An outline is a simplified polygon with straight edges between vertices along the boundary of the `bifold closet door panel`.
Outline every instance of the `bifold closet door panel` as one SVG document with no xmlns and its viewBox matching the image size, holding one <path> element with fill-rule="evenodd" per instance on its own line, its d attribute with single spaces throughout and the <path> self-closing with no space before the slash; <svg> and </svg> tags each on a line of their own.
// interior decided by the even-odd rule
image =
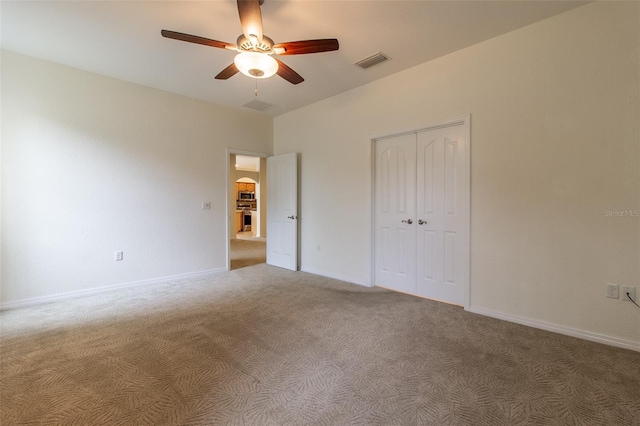
<svg viewBox="0 0 640 426">
<path fill-rule="evenodd" d="M 407 293 L 416 294 L 416 224 L 415 220 L 416 204 L 416 133 L 375 141 L 375 213 L 375 243 L 375 270 L 375 285 Z"/>
<path fill-rule="evenodd" d="M 417 197 L 416 201 L 417 213 L 417 295 L 458 304 L 464 304 L 464 292 L 462 272 L 465 259 L 465 227 L 463 221 L 465 217 L 465 187 L 466 171 L 465 152 L 466 146 L 462 126 L 452 126 L 417 133 Z"/>
</svg>

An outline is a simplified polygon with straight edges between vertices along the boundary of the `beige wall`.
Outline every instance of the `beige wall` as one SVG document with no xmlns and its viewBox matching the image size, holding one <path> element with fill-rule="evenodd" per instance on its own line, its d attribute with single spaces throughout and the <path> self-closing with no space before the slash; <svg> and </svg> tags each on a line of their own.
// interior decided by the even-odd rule
<svg viewBox="0 0 640 426">
<path fill-rule="evenodd" d="M 226 268 L 226 214 L 227 148 L 270 153 L 272 145 L 272 119 L 255 113 L 238 111 L 3 51 L 2 56 L 2 233 L 1 300 L 3 304 L 141 281 L 211 272 Z M 114 262 L 115 250 L 124 250 L 124 261 Z M 212 210 L 201 210 L 202 201 L 212 202 Z"/>
<path fill-rule="evenodd" d="M 637 2 L 597 2 L 582 7 L 281 116 L 274 119 L 274 153 L 301 152 L 301 257 L 302 269 L 367 285 L 370 281 L 370 136 L 382 135 L 471 113 L 471 310 L 629 347 L 640 348 L 640 311 L 630 303 L 605 298 L 605 282 L 640 287 L 640 227 L 639 104 L 639 11 Z M 607 215 L 614 210 L 631 212 L 624 217 Z"/>
</svg>

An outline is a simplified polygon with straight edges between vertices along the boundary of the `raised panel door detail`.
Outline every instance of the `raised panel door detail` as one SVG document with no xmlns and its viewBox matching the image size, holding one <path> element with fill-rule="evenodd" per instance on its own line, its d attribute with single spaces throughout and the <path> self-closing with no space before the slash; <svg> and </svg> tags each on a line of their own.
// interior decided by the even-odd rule
<svg viewBox="0 0 640 426">
<path fill-rule="evenodd" d="M 421 193 L 418 198 L 418 214 L 433 214 L 434 210 L 434 164 L 434 155 L 435 141 L 431 141 L 423 146 L 421 150 L 421 155 L 417 156 L 418 164 L 417 172 L 418 178 L 418 189 Z"/>
<path fill-rule="evenodd" d="M 380 267 L 383 272 L 387 273 L 391 271 L 391 267 L 390 263 L 392 258 L 392 251 L 390 246 L 391 236 L 391 229 L 387 227 L 382 227 L 380 237 L 381 235 L 379 249 L 381 253 L 381 263 Z"/>
<path fill-rule="evenodd" d="M 407 246 L 410 242 L 407 233 L 408 233 L 406 229 L 398 229 L 396 235 L 397 246 L 396 250 L 397 268 L 397 273 L 400 275 L 407 276 L 409 272 L 409 268 L 414 267 L 414 263 L 408 264 L 409 258 L 408 260 Z"/>
<path fill-rule="evenodd" d="M 445 138 L 444 143 L 445 143 L 444 176 L 444 181 L 445 213 L 448 215 L 456 215 L 457 182 L 457 178 L 458 148 L 457 142 L 448 138 Z"/>
<path fill-rule="evenodd" d="M 420 245 L 418 252 L 419 253 L 418 260 L 418 267 L 422 267 L 422 277 L 427 280 L 434 280 L 434 254 L 435 232 L 431 230 L 423 230 L 421 236 L 418 240 Z"/>
<path fill-rule="evenodd" d="M 407 194 L 408 189 L 407 186 L 408 173 L 407 164 L 408 160 L 407 155 L 406 148 L 399 146 L 396 152 L 396 193 L 397 198 L 396 207 L 398 213 L 407 213 L 408 207 L 407 203 L 409 194 Z M 414 147 L 412 151 L 416 151 Z M 409 195 L 413 197 L 413 194 Z"/>
<path fill-rule="evenodd" d="M 449 284 L 455 284 L 456 282 L 455 278 L 456 258 L 456 232 L 444 231 L 444 260 L 444 281 Z"/>
<path fill-rule="evenodd" d="M 276 173 L 276 178 L 278 184 L 276 198 L 276 208 L 279 210 L 291 210 L 291 174 L 290 165 L 278 163 Z"/>
<path fill-rule="evenodd" d="M 284 256 L 293 256 L 293 247 L 292 243 L 294 235 L 294 230 L 295 222 L 284 222 L 282 225 L 282 229 L 283 241 L 281 249 Z"/>
<path fill-rule="evenodd" d="M 392 153 L 390 149 L 386 149 L 381 154 L 379 170 L 380 168 L 380 191 L 381 211 L 385 213 L 390 213 L 390 187 L 391 183 L 390 170 L 391 155 Z"/>
<path fill-rule="evenodd" d="M 281 222 L 277 221 L 270 221 L 269 224 L 270 225 L 269 229 L 273 232 L 273 236 L 270 234 L 268 234 L 270 239 L 275 239 L 274 243 L 269 245 L 269 252 L 276 255 L 280 254 L 281 249 L 282 247 L 280 235 L 282 234 L 281 229 Z"/>
</svg>

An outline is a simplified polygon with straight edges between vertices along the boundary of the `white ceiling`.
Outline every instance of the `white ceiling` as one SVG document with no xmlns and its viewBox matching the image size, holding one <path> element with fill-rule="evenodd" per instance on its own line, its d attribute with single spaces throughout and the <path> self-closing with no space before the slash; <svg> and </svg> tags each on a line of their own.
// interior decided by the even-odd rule
<svg viewBox="0 0 640 426">
<path fill-rule="evenodd" d="M 309 104 L 571 9 L 586 3 L 575 1 L 498 1 L 354 0 L 350 1 L 266 0 L 262 8 L 264 33 L 277 42 L 322 38 L 338 38 L 340 51 L 306 55 L 279 57 L 307 80 L 294 86 L 277 76 L 258 81 L 258 100 L 276 105 L 264 113 L 274 116 Z M 1 1 L 1 43 L 3 49 L 234 108 L 245 109 L 242 105 L 254 99 L 255 80 L 239 74 L 226 81 L 214 79 L 215 75 L 233 61 L 234 52 L 163 38 L 159 30 L 166 29 L 234 43 L 241 30 L 235 0 L 193 1 Z M 387 54 L 392 60 L 364 71 L 352 64 L 379 51 Z"/>
</svg>

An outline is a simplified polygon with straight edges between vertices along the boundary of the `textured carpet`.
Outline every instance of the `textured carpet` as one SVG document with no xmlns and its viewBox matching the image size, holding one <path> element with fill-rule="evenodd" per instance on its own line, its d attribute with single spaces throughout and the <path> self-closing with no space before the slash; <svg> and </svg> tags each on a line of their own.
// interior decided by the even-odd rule
<svg viewBox="0 0 640 426">
<path fill-rule="evenodd" d="M 369 289 L 303 273 L 288 271 L 260 264 L 195 282 L 186 281 L 123 290 L 108 294 L 2 312 L 0 422 L 3 426 L 16 424 L 115 425 L 308 425 L 636 425 L 640 423 L 640 354 L 463 312 L 461 308 L 379 289 Z"/>
<path fill-rule="evenodd" d="M 266 245 L 265 241 L 240 239 L 230 239 L 230 254 L 231 270 L 234 270 L 266 262 Z"/>
</svg>

